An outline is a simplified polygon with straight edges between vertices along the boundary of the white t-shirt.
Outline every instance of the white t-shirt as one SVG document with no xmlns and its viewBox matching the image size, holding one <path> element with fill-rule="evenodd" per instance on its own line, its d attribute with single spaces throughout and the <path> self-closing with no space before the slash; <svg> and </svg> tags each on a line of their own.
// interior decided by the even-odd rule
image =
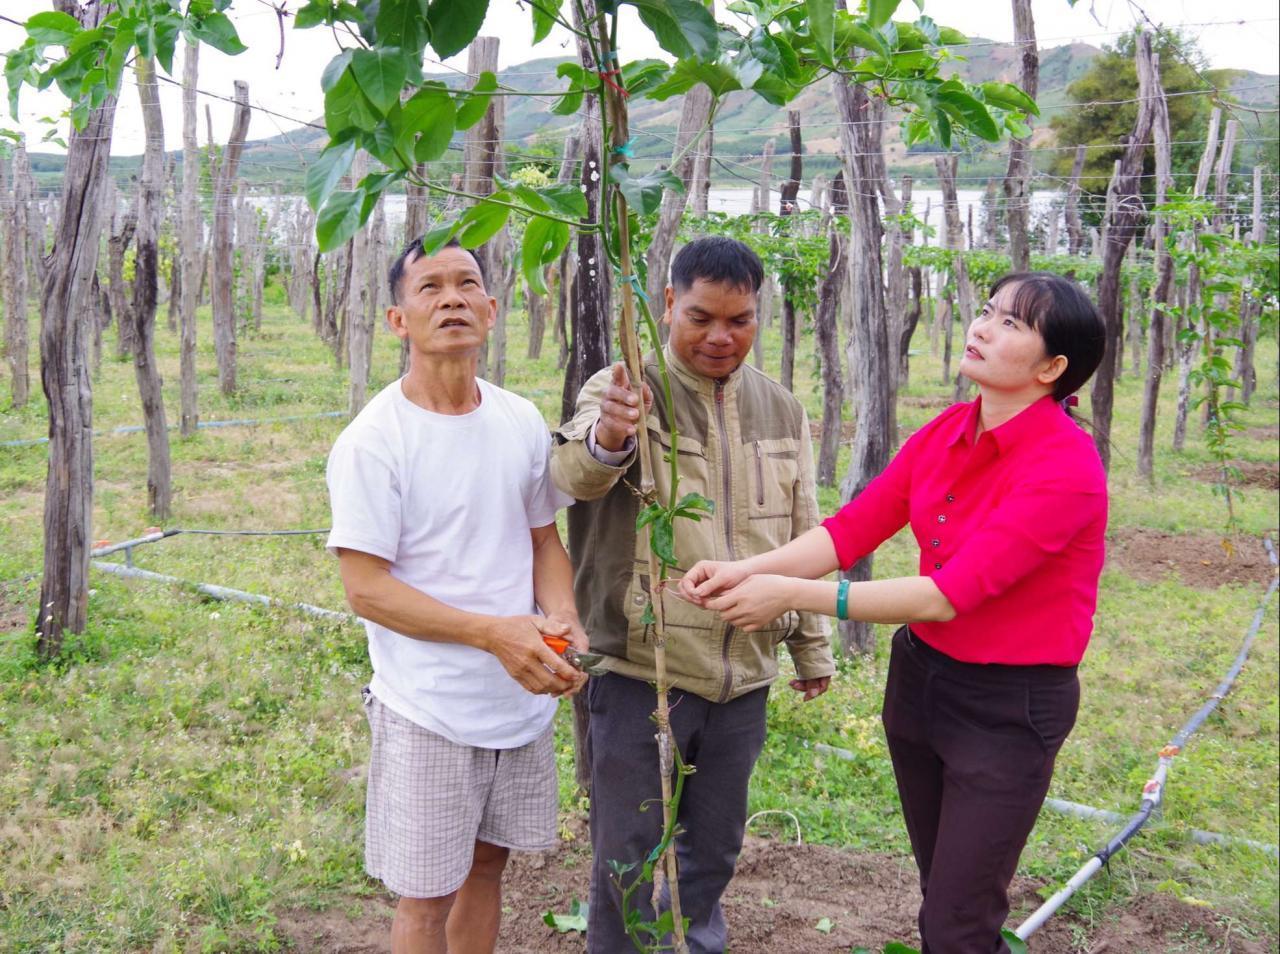
<svg viewBox="0 0 1280 954">
<path fill-rule="evenodd" d="M 326 546 L 357 550 L 387 559 L 393 577 L 455 608 L 471 612 L 505 616 L 536 613 L 532 579 L 533 556 L 530 529 L 554 523 L 557 508 L 572 502 L 554 489 L 549 473 L 550 433 L 538 410 L 527 400 L 479 379 L 480 407 L 465 415 L 442 415 L 423 409 L 405 397 L 399 379 L 378 393 L 339 436 L 328 458 L 327 474 L 333 524 Z M 555 699 L 526 691 L 505 670 L 494 655 L 471 646 L 415 639 L 366 620 L 374 694 L 393 711 L 456 743 L 492 749 L 517 748 L 540 736 L 554 716 Z"/>
</svg>

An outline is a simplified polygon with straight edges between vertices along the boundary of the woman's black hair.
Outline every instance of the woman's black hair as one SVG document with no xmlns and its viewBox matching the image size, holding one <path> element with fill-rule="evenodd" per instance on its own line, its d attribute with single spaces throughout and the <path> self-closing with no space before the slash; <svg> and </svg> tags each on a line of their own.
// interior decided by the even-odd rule
<svg viewBox="0 0 1280 954">
<path fill-rule="evenodd" d="M 1006 274 L 991 286 L 989 298 L 993 300 L 1002 288 L 1013 286 L 1007 311 L 1042 335 L 1048 357 L 1063 355 L 1067 360 L 1066 370 L 1054 383 L 1053 398 L 1062 401 L 1083 386 L 1100 364 L 1105 350 L 1106 327 L 1096 307 L 1080 285 L 1058 274 L 1037 271 Z"/>
</svg>

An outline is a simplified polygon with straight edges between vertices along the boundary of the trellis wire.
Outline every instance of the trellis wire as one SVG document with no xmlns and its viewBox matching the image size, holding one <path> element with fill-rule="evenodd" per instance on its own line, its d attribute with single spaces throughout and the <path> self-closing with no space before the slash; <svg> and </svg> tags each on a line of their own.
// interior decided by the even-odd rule
<svg viewBox="0 0 1280 954">
<path fill-rule="evenodd" d="M 277 423 L 312 419 L 346 417 L 349 413 L 344 410 L 322 412 L 258 419 L 235 419 L 200 421 L 196 424 L 198 429 L 213 429 L 229 427 L 249 427 Z M 94 437 L 137 433 L 145 431 L 145 427 L 141 425 L 121 425 L 106 431 L 94 430 Z M 48 443 L 48 437 L 1 441 L 0 447 L 16 447 L 33 446 Z M 168 425 L 168 430 L 177 430 L 177 423 Z"/>
</svg>

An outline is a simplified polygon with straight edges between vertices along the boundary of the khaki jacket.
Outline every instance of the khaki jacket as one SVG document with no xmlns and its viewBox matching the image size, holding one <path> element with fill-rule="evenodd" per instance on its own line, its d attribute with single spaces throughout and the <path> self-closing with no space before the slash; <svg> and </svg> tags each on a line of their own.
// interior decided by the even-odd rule
<svg viewBox="0 0 1280 954">
<path fill-rule="evenodd" d="M 746 364 L 720 383 L 686 369 L 668 348 L 667 352 L 677 427 L 680 495 L 696 491 L 715 502 L 715 515 L 676 521 L 677 576 L 701 559 L 736 559 L 777 548 L 818 523 L 810 431 L 805 410 L 789 391 Z M 636 530 L 640 465 L 635 451 L 617 468 L 594 459 L 585 443 L 599 416 L 599 404 L 612 372 L 606 367 L 583 385 L 573 418 L 558 431 L 550 469 L 555 485 L 578 500 L 568 511 L 569 545 L 574 564 L 575 597 L 593 651 L 605 655 L 603 667 L 635 679 L 654 680 L 652 626 L 642 622 L 650 591 L 647 550 Z M 777 676 L 776 646 L 785 641 L 800 679 L 830 676 L 835 668 L 824 617 L 790 612 L 771 627 L 754 633 L 745 633 L 668 592 L 664 598 L 667 670 L 671 685 L 721 703 L 771 683 Z M 668 500 L 671 437 L 662 402 L 657 400 L 646 421 L 659 499 Z M 653 355 L 646 357 L 645 378 L 656 396 L 663 391 Z"/>
</svg>

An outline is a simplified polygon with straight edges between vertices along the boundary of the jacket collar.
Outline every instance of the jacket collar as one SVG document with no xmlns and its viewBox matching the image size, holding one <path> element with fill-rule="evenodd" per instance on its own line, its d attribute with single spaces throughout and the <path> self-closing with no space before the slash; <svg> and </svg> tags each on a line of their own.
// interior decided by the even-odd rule
<svg viewBox="0 0 1280 954">
<path fill-rule="evenodd" d="M 691 369 L 684 363 L 667 342 L 663 348 L 667 363 L 673 374 L 677 375 L 685 384 L 702 395 L 713 396 L 716 389 L 717 379 L 709 378 Z M 723 391 L 726 398 L 732 396 L 736 391 L 743 376 L 746 361 L 723 379 Z"/>
</svg>

